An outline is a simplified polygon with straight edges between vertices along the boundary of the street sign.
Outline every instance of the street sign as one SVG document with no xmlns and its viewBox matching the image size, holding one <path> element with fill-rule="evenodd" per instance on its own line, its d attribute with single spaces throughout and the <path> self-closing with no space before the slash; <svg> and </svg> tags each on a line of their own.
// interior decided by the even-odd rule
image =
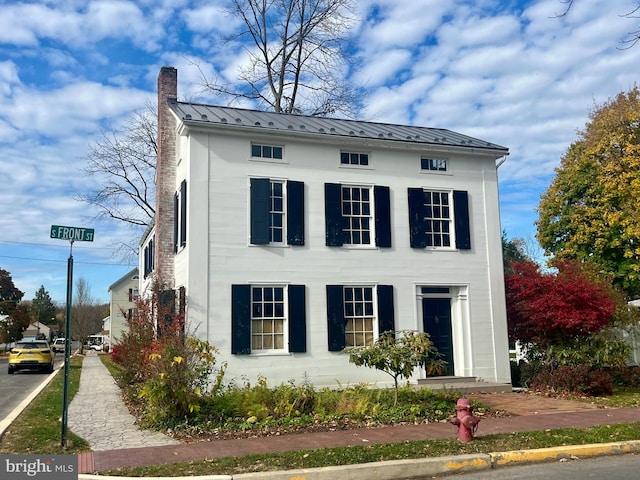
<svg viewBox="0 0 640 480">
<path fill-rule="evenodd" d="M 80 227 L 76 227 L 52 225 L 51 228 L 51 234 L 50 238 L 67 240 L 74 241 L 85 241 L 92 242 L 94 238 L 94 229 Z"/>
</svg>

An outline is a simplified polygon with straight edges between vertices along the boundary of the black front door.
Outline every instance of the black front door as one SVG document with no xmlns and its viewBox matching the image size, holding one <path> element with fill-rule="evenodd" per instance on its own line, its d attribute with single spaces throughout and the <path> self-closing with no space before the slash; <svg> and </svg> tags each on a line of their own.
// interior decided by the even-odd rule
<svg viewBox="0 0 640 480">
<path fill-rule="evenodd" d="M 431 340 L 437 350 L 441 355 L 441 359 L 447 362 L 447 364 L 441 375 L 446 376 L 454 376 L 453 349 L 450 298 L 422 298 L 423 325 L 424 331 L 430 335 Z"/>
</svg>

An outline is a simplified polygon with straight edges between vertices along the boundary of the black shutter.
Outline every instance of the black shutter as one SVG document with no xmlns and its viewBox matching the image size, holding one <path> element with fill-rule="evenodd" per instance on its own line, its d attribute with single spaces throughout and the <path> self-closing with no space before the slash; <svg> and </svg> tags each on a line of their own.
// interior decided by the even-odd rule
<svg viewBox="0 0 640 480">
<path fill-rule="evenodd" d="M 250 311 L 251 299 L 251 285 L 232 285 L 232 329 L 231 350 L 232 354 L 251 354 L 251 315 Z"/>
<path fill-rule="evenodd" d="M 409 217 L 410 239 L 410 246 L 413 248 L 424 248 L 427 246 L 426 231 L 424 219 L 424 191 L 420 188 L 408 188 Z"/>
<path fill-rule="evenodd" d="M 288 314 L 289 326 L 289 352 L 306 352 L 306 319 L 305 296 L 305 285 L 288 285 L 288 298 L 289 310 Z"/>
<path fill-rule="evenodd" d="M 179 198 L 177 193 L 175 193 L 174 196 L 174 249 L 174 253 L 176 253 L 178 249 L 179 241 Z"/>
<path fill-rule="evenodd" d="M 251 178 L 250 183 L 250 211 L 251 215 L 250 230 L 250 242 L 253 244 L 268 244 L 270 239 L 269 223 L 270 199 L 271 187 L 269 179 L 259 178 Z"/>
<path fill-rule="evenodd" d="M 468 203 L 468 193 L 465 191 L 454 191 L 453 194 L 455 231 L 456 241 L 456 248 L 461 249 L 471 249 L 469 212 Z"/>
<path fill-rule="evenodd" d="M 327 293 L 327 309 L 328 331 L 328 351 L 342 351 L 345 347 L 345 324 L 343 302 L 343 287 L 340 285 L 327 285 L 326 289 Z"/>
<path fill-rule="evenodd" d="M 344 242 L 343 221 L 341 208 L 341 185 L 337 184 L 325 183 L 325 211 L 326 233 L 326 246 L 342 246 Z"/>
<path fill-rule="evenodd" d="M 389 187 L 383 186 L 375 186 L 374 189 L 375 214 L 376 244 L 379 247 L 391 247 L 391 221 L 390 198 L 390 192 Z"/>
<path fill-rule="evenodd" d="M 186 245 L 187 229 L 187 187 L 186 180 L 182 180 L 180 188 L 180 202 L 181 200 L 180 209 L 180 246 L 183 247 Z"/>
<path fill-rule="evenodd" d="M 393 285 L 378 285 L 377 289 L 378 301 L 378 312 L 379 334 L 381 334 L 387 331 L 395 331 L 394 303 L 393 296 Z"/>
<path fill-rule="evenodd" d="M 287 181 L 287 243 L 290 245 L 304 245 L 304 183 L 295 181 Z"/>
</svg>

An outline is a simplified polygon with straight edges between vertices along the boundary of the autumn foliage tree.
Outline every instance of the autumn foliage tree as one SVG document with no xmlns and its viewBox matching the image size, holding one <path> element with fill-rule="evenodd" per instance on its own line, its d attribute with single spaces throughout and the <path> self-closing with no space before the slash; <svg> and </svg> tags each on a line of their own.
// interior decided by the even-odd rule
<svg viewBox="0 0 640 480">
<path fill-rule="evenodd" d="M 543 272 L 537 264 L 528 261 L 512 264 L 512 273 L 506 276 L 507 310 L 510 338 L 526 343 L 533 343 L 543 347 L 563 344 L 576 337 L 589 337 L 609 325 L 615 310 L 615 301 L 611 298 L 607 285 L 599 283 L 586 274 L 576 262 L 567 261 L 559 262 L 557 273 Z"/>
<path fill-rule="evenodd" d="M 542 195 L 538 210 L 537 238 L 546 255 L 552 255 L 556 259 L 570 259 L 596 264 L 602 271 L 613 274 L 613 284 L 622 288 L 630 298 L 637 298 L 640 294 L 640 198 L 640 90 L 635 85 L 628 93 L 622 93 L 601 105 L 596 105 L 584 130 L 579 133 L 579 138 L 569 147 L 556 171 L 556 176 L 547 191 Z"/>
</svg>

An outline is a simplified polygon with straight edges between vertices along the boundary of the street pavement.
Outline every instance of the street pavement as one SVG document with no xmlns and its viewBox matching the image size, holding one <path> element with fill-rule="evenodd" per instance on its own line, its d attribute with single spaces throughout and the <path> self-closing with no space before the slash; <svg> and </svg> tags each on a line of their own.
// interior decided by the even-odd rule
<svg viewBox="0 0 640 480">
<path fill-rule="evenodd" d="M 89 442 L 92 451 L 78 455 L 80 480 L 106 477 L 91 474 L 122 468 L 204 460 L 219 457 L 261 454 L 294 450 L 308 450 L 341 446 L 366 445 L 438 438 L 456 438 L 455 427 L 448 423 L 438 423 L 310 433 L 211 441 L 183 444 L 161 433 L 140 430 L 122 400 L 121 393 L 115 382 L 94 351 L 84 358 L 79 389 L 69 406 L 69 429 Z M 640 441 L 592 445 L 570 446 L 557 448 L 373 463 L 359 465 L 273 472 L 264 472 L 234 475 L 209 475 L 207 479 L 314 480 L 331 480 L 338 478 L 357 480 L 412 478 L 416 479 L 449 473 L 482 470 L 513 464 L 587 457 L 623 453 L 640 452 Z M 582 428 L 591 426 L 640 421 L 640 408 L 604 409 L 577 402 L 558 402 L 531 395 L 515 394 L 472 394 L 468 396 L 517 414 L 511 417 L 482 419 L 476 436 L 568 427 Z"/>
</svg>

